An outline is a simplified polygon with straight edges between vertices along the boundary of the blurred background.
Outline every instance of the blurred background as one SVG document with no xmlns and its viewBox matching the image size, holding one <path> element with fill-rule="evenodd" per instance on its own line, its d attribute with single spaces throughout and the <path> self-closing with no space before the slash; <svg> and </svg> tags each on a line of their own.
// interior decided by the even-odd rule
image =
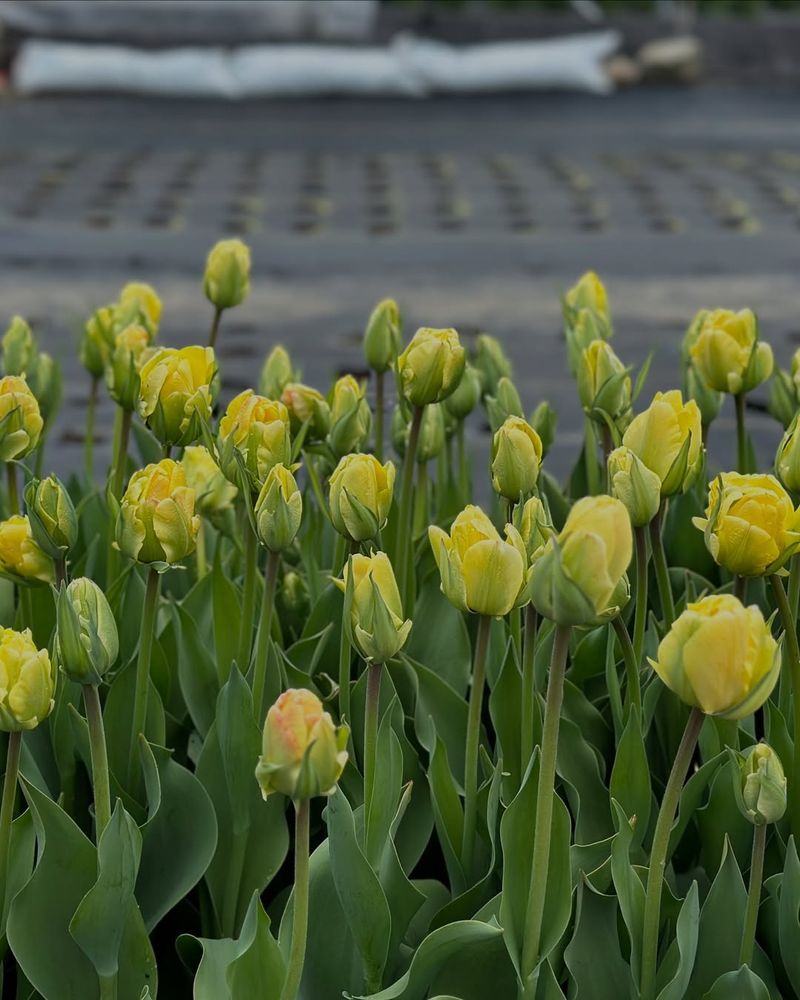
<svg viewBox="0 0 800 1000">
<path fill-rule="evenodd" d="M 253 292 L 245 304 L 226 315 L 218 348 L 227 396 L 255 382 L 267 349 L 282 340 L 302 367 L 305 380 L 324 388 L 342 371 L 362 372 L 361 335 L 373 303 L 388 295 L 398 299 L 409 336 L 418 325 L 455 326 L 468 341 L 484 330 L 504 340 L 526 409 L 547 398 L 562 413 L 558 439 L 547 465 L 562 475 L 580 447 L 582 422 L 561 343 L 559 294 L 589 267 L 598 271 L 609 288 L 619 356 L 635 366 L 657 351 L 644 395 L 679 383 L 680 338 L 698 307 L 754 308 L 782 366 L 800 343 L 800 3 L 762 0 L 550 0 L 509 2 L 436 0 L 0 0 L 0 325 L 20 312 L 65 366 L 65 397 L 59 428 L 51 437 L 50 460 L 62 472 L 79 460 L 88 379 L 73 356 L 79 329 L 94 307 L 113 299 L 126 279 L 149 280 L 164 298 L 163 341 L 172 345 L 205 341 L 211 315 L 200 286 L 206 251 L 218 238 L 239 235 L 253 247 Z M 781 432 L 756 392 L 749 423 L 759 446 L 773 450 Z M 734 461 L 734 412 L 725 410 L 712 444 L 720 462 Z M 100 460 L 111 438 L 111 405 L 97 427 Z M 475 426 L 475 445 L 485 448 L 487 431 Z"/>
</svg>

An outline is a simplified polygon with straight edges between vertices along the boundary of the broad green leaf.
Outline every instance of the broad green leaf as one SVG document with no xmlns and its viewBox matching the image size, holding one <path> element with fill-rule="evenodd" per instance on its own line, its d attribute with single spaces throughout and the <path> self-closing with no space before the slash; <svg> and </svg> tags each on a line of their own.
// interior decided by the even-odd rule
<svg viewBox="0 0 800 1000">
<path fill-rule="evenodd" d="M 403 655 L 402 659 L 415 678 L 417 689 L 415 712 L 415 727 L 418 738 L 429 754 L 433 753 L 437 737 L 444 743 L 453 774 L 459 785 L 463 785 L 467 714 L 467 702 L 454 691 L 451 686 L 426 667 Z"/>
<path fill-rule="evenodd" d="M 584 878 L 579 887 L 578 892 L 574 934 L 564 953 L 564 961 L 571 975 L 571 984 L 580 1000 L 632 1000 L 636 993 L 629 966 L 622 956 L 617 928 L 617 902 L 615 897 L 599 894 Z"/>
<path fill-rule="evenodd" d="M 174 604 L 172 610 L 179 636 L 178 673 L 181 690 L 192 721 L 201 738 L 205 738 L 214 719 L 217 696 L 219 692 L 219 681 L 213 655 L 204 641 L 194 620 L 184 606 Z"/>
<path fill-rule="evenodd" d="M 566 794 L 575 817 L 575 840 L 579 843 L 594 843 L 607 837 L 613 832 L 608 793 L 601 776 L 597 755 L 585 738 L 581 729 L 569 719 L 561 717 L 561 733 L 558 745 L 558 773 L 566 784 Z"/>
<path fill-rule="evenodd" d="M 409 639 L 407 650 L 408 655 L 434 672 L 450 685 L 460 697 L 464 696 L 471 673 L 472 651 L 469 634 L 463 614 L 456 609 L 441 592 L 438 572 L 427 577 L 418 595 L 412 618 L 413 626 Z"/>
<path fill-rule="evenodd" d="M 788 977 L 795 992 L 800 995 L 800 864 L 793 836 L 789 841 L 780 891 L 779 928 L 779 937 L 781 957 Z"/>
<path fill-rule="evenodd" d="M 503 780 L 507 790 L 508 800 L 518 791 L 522 779 L 521 751 L 521 736 L 522 677 L 512 648 L 510 645 L 498 679 L 489 696 L 489 709 L 499 747 L 496 754 L 502 758 L 506 778 Z"/>
<path fill-rule="evenodd" d="M 437 738 L 434 751 L 432 755 L 428 775 L 435 825 L 439 842 L 443 853 L 453 893 L 457 895 L 466 888 L 466 877 L 460 862 L 463 838 L 464 820 L 462 803 L 449 766 L 448 754 L 443 742 Z"/>
<path fill-rule="evenodd" d="M 697 882 L 693 882 L 682 906 L 676 924 L 677 961 L 674 974 L 658 995 L 658 1000 L 684 1000 L 692 973 L 697 949 L 700 913 Z M 662 972 L 666 964 L 666 960 L 660 971 Z"/>
<path fill-rule="evenodd" d="M 269 917 L 264 911 L 257 893 L 254 893 L 243 927 L 242 939 L 244 937 L 248 920 L 253 924 L 253 912 L 256 925 L 252 942 L 230 965 L 226 977 L 231 999 L 252 997 L 261 1000 L 279 1000 L 285 973 L 285 964 L 277 942 L 271 934 Z M 212 1000 L 220 1000 L 219 995 Z"/>
<path fill-rule="evenodd" d="M 636 709 L 632 708 L 620 740 L 612 770 L 609 790 L 612 799 L 617 801 L 629 819 L 636 819 L 633 828 L 633 848 L 638 847 L 642 842 L 647 831 L 651 807 L 651 789 L 649 765 L 642 735 L 640 718 Z"/>
<path fill-rule="evenodd" d="M 134 776 L 129 790 L 126 780 L 133 722 L 133 706 L 136 677 L 136 662 L 135 657 L 116 674 L 109 690 L 103 709 L 104 726 L 106 734 L 110 770 L 112 775 L 112 794 L 114 794 L 114 778 L 119 783 L 119 787 L 143 802 L 143 790 L 138 774 Z M 148 702 L 144 733 L 148 741 L 159 746 L 165 744 L 165 718 L 161 699 L 151 679 L 148 690 Z M 126 806 L 131 809 L 126 800 Z"/>
<path fill-rule="evenodd" d="M 613 882 L 623 920 L 627 929 L 630 948 L 630 962 L 634 979 L 638 982 L 640 975 L 640 952 L 643 929 L 643 920 L 645 904 L 645 888 L 630 863 L 630 850 L 634 841 L 635 825 L 616 800 L 612 798 L 612 803 L 617 831 L 613 841 L 611 857 L 611 870 Z"/>
<path fill-rule="evenodd" d="M 729 972 L 719 977 L 708 992 L 704 995 L 703 1000 L 770 1000 L 770 992 L 764 982 L 747 966 L 742 966 L 738 970 Z"/>
<path fill-rule="evenodd" d="M 241 597 L 239 591 L 226 574 L 220 559 L 219 549 L 211 570 L 212 584 L 212 600 L 217 673 L 220 684 L 225 684 L 238 651 L 241 614 Z M 248 664 L 240 664 L 240 669 L 246 672 Z"/>
</svg>

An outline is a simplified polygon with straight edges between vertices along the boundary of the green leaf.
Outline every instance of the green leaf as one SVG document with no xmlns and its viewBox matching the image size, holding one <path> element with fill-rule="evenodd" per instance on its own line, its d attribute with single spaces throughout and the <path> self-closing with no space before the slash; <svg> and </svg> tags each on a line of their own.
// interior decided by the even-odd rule
<svg viewBox="0 0 800 1000">
<path fill-rule="evenodd" d="M 693 970 L 697 949 L 700 915 L 697 883 L 693 881 L 681 908 L 676 924 L 676 939 L 678 955 L 675 973 L 658 995 L 658 1000 L 684 1000 Z"/>
<path fill-rule="evenodd" d="M 601 1000 L 633 998 L 636 994 L 629 965 L 622 957 L 617 929 L 617 902 L 615 897 L 600 894 L 584 879 L 579 886 L 574 934 L 564 953 L 564 961 L 571 974 L 571 984 L 580 1000 Z"/>
<path fill-rule="evenodd" d="M 779 914 L 779 938 L 781 955 L 787 975 L 795 992 L 800 995 L 800 937 L 800 861 L 797 853 L 795 839 L 791 837 L 788 845 L 780 891 Z"/>
<path fill-rule="evenodd" d="M 412 618 L 413 624 L 407 648 L 408 655 L 433 671 L 451 686 L 461 698 L 467 687 L 471 673 L 472 649 L 468 630 L 463 614 L 454 607 L 441 592 L 439 574 L 435 572 L 426 578 L 418 595 Z"/>
<path fill-rule="evenodd" d="M 220 560 L 220 549 L 219 547 L 211 570 L 212 584 L 212 601 L 217 673 L 220 684 L 224 684 L 228 677 L 231 665 L 237 657 L 241 614 L 241 596 L 234 584 L 228 579 Z M 240 665 L 241 670 L 246 670 L 248 665 Z"/>
<path fill-rule="evenodd" d="M 434 751 L 431 760 L 428 775 L 435 824 L 438 838 L 443 853 L 451 886 L 455 895 L 461 893 L 466 886 L 466 879 L 460 860 L 463 837 L 464 817 L 460 796 L 449 766 L 448 754 L 443 742 L 437 737 Z"/>
<path fill-rule="evenodd" d="M 377 741 L 375 786 L 369 815 L 364 816 L 365 832 L 364 837 L 365 853 L 374 869 L 377 865 L 384 849 L 390 844 L 389 832 L 392 822 L 396 814 L 399 801 L 402 778 L 402 749 L 392 727 L 393 702 L 380 721 Z"/>
<path fill-rule="evenodd" d="M 108 693 L 103 709 L 103 716 L 107 742 L 109 765 L 112 777 L 120 781 L 127 773 L 131 734 L 133 723 L 133 707 L 136 676 L 136 662 L 133 658 L 115 676 Z M 166 742 L 165 716 L 161 699 L 151 678 L 149 683 L 147 711 L 144 733 L 149 742 L 160 746 Z M 137 797 L 142 793 L 137 783 L 129 791 Z M 112 781 L 112 795 L 115 788 Z"/>
<path fill-rule="evenodd" d="M 634 706 L 630 712 L 618 746 L 616 756 L 612 770 L 609 789 L 611 797 L 619 803 L 628 818 L 636 818 L 633 830 L 633 847 L 640 846 L 647 831 L 651 807 L 651 789 L 649 765 L 642 735 L 640 718 Z"/>
<path fill-rule="evenodd" d="M 216 701 L 219 691 L 219 681 L 214 659 L 194 620 L 184 606 L 173 604 L 172 609 L 179 637 L 178 676 L 181 690 L 192 721 L 200 736 L 205 739 L 214 720 Z"/>
<path fill-rule="evenodd" d="M 703 1000 L 770 1000 L 770 991 L 761 979 L 746 966 L 742 966 L 738 970 L 729 972 L 719 977 L 708 992 L 704 996 Z"/>
<path fill-rule="evenodd" d="M 285 976 L 285 965 L 277 942 L 270 932 L 270 921 L 262 906 L 258 893 L 254 894 L 243 925 L 243 931 L 240 943 L 249 929 L 248 922 L 255 925 L 252 942 L 230 965 L 226 977 L 230 990 L 231 1000 L 252 997 L 261 1000 L 279 1000 L 282 986 Z M 218 993 L 212 1000 L 220 1000 Z"/>
<path fill-rule="evenodd" d="M 417 737 L 429 754 L 433 754 L 437 738 L 441 739 L 446 747 L 451 769 L 459 784 L 463 785 L 467 714 L 467 702 L 435 673 L 403 654 L 402 659 L 410 671 L 416 683 L 417 693 L 414 715 Z"/>
<path fill-rule="evenodd" d="M 499 747 L 496 754 L 502 758 L 504 770 L 506 774 L 504 781 L 509 800 L 518 790 L 522 781 L 521 749 L 521 725 L 522 677 L 511 645 L 510 644 L 498 680 L 491 692 L 489 699 L 489 709 Z"/>
<path fill-rule="evenodd" d="M 561 737 L 558 744 L 558 773 L 565 781 L 567 798 L 575 816 L 575 841 L 583 844 L 597 842 L 609 836 L 613 829 L 611 818 L 608 793 L 601 777 L 598 756 L 586 739 L 580 727 L 567 718 L 561 717 Z"/>
<path fill-rule="evenodd" d="M 611 871 L 620 909 L 628 934 L 630 949 L 630 962 L 634 979 L 638 982 L 640 975 L 640 950 L 643 931 L 643 921 L 645 905 L 645 888 L 630 863 L 630 851 L 635 835 L 635 824 L 631 823 L 627 814 L 616 800 L 612 799 L 616 827 L 618 831 L 613 840 L 611 858 Z"/>
</svg>

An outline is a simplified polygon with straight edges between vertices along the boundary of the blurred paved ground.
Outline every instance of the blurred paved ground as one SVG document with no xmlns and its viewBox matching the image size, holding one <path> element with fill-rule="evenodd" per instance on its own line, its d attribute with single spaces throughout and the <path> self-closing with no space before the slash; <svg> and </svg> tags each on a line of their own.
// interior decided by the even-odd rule
<svg viewBox="0 0 800 1000">
<path fill-rule="evenodd" d="M 152 281 L 165 298 L 164 342 L 178 344 L 204 340 L 210 315 L 199 285 L 206 249 L 219 236 L 241 233 L 254 247 L 253 295 L 224 321 L 220 354 L 227 394 L 255 381 L 266 349 L 278 338 L 290 347 L 309 381 L 323 385 L 339 371 L 360 369 L 360 332 L 373 301 L 389 294 L 399 298 L 409 332 L 419 324 L 454 325 L 468 337 L 486 329 L 505 340 L 527 408 L 548 397 L 563 413 L 559 445 L 548 462 L 563 473 L 579 442 L 580 417 L 559 341 L 559 292 L 588 266 L 601 272 L 611 292 L 619 355 L 635 365 L 657 349 L 646 393 L 678 382 L 679 337 L 696 308 L 752 305 L 783 364 L 800 341 L 800 126 L 795 95 L 701 91 L 635 91 L 606 100 L 579 96 L 501 97 L 452 101 L 214 105 L 93 98 L 0 103 L 0 321 L 18 311 L 30 317 L 43 341 L 66 363 L 65 414 L 51 446 L 51 461 L 61 470 L 78 460 L 73 428 L 88 386 L 71 355 L 80 324 L 95 305 L 111 299 L 129 276 Z M 717 461 L 728 463 L 733 455 L 732 416 L 727 410 L 714 443 Z M 756 413 L 751 422 L 764 448 L 773 448 L 778 436 L 772 422 Z M 109 444 L 111 409 L 100 420 L 101 446 Z"/>
</svg>

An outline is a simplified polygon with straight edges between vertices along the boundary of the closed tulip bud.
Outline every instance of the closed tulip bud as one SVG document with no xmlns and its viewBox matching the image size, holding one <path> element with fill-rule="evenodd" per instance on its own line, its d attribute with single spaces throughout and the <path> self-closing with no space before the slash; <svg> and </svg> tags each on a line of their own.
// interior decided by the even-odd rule
<svg viewBox="0 0 800 1000">
<path fill-rule="evenodd" d="M 237 238 L 217 242 L 209 253 L 206 264 L 204 279 L 204 292 L 208 300 L 219 310 L 231 308 L 243 302 L 249 293 L 251 260 L 249 247 Z"/>
<path fill-rule="evenodd" d="M 610 331 L 602 316 L 588 308 L 582 308 L 568 314 L 564 330 L 566 342 L 568 367 L 573 376 L 577 377 L 582 365 L 582 357 L 585 350 L 594 342 L 598 340 L 608 340 L 610 336 Z"/>
<path fill-rule="evenodd" d="M 564 295 L 564 300 L 567 307 L 572 310 L 589 309 L 605 319 L 610 330 L 611 320 L 607 291 L 603 283 L 594 271 L 586 271 L 578 280 Z"/>
<path fill-rule="evenodd" d="M 0 633 L 0 729 L 7 732 L 13 732 L 33 729 L 49 715 L 54 705 L 54 673 L 47 650 L 37 648 L 33 641 L 30 629 L 19 632 L 9 628 L 1 628 Z"/>
<path fill-rule="evenodd" d="M 770 414 L 786 428 L 791 424 L 798 410 L 797 388 L 793 379 L 789 372 L 781 369 L 775 369 L 771 383 L 767 404 L 767 408 Z"/>
<path fill-rule="evenodd" d="M 661 501 L 661 481 L 657 475 L 645 466 L 635 453 L 625 446 L 613 450 L 608 457 L 608 469 L 611 495 L 622 501 L 628 511 L 633 527 L 642 527 L 650 523 L 658 511 Z"/>
<path fill-rule="evenodd" d="M 491 335 L 483 333 L 476 338 L 474 360 L 474 367 L 481 376 L 482 394 L 496 396 L 498 384 L 501 378 L 511 379 L 513 375 L 512 366 L 499 341 Z"/>
<path fill-rule="evenodd" d="M 493 489 L 501 496 L 516 503 L 533 491 L 537 483 L 543 454 L 542 444 L 538 434 L 527 422 L 518 417 L 508 417 L 495 434 L 492 443 L 490 469 Z"/>
<path fill-rule="evenodd" d="M 684 368 L 691 366 L 692 362 L 691 357 L 691 349 L 697 338 L 702 328 L 709 313 L 709 310 L 701 309 L 695 315 L 686 330 L 681 343 L 681 359 Z"/>
<path fill-rule="evenodd" d="M 701 379 L 712 389 L 733 394 L 748 392 L 770 377 L 773 367 L 773 355 L 770 346 L 759 339 L 757 319 L 751 310 L 745 309 L 737 313 L 727 310 L 715 310 L 707 314 L 699 331 L 689 349 L 690 357 Z"/>
<path fill-rule="evenodd" d="M 54 474 L 42 480 L 33 479 L 26 485 L 24 493 L 33 538 L 39 547 L 53 559 L 62 559 L 76 543 L 78 535 L 78 522 L 76 512 L 70 496 L 63 484 Z"/>
<path fill-rule="evenodd" d="M 382 374 L 392 367 L 401 347 L 401 325 L 399 309 L 394 299 L 385 299 L 377 304 L 370 315 L 364 332 L 364 354 L 369 367 L 378 374 Z"/>
<path fill-rule="evenodd" d="M 231 509 L 238 492 L 237 487 L 227 479 L 206 447 L 198 445 L 185 447 L 181 460 L 186 478 L 187 485 L 194 491 L 197 510 L 206 517 L 212 517 Z"/>
<path fill-rule="evenodd" d="M 162 302 L 156 291 L 151 285 L 141 282 L 132 282 L 125 285 L 121 291 L 119 300 L 115 309 L 115 329 L 119 331 L 130 325 L 143 326 L 147 331 L 149 340 L 153 340 L 158 331 L 162 310 Z"/>
<path fill-rule="evenodd" d="M 307 423 L 306 441 L 322 441 L 327 437 L 331 426 L 331 414 L 328 402 L 318 390 L 301 383 L 290 383 L 285 386 L 281 399 L 288 411 L 291 423 L 291 432 L 296 435 Z"/>
<path fill-rule="evenodd" d="M 259 394 L 271 399 L 279 399 L 286 385 L 296 380 L 296 373 L 293 367 L 289 353 L 283 346 L 279 344 L 272 348 L 264 363 L 259 380 Z"/>
<path fill-rule="evenodd" d="M 372 422 L 372 414 L 365 396 L 365 385 L 359 384 L 351 374 L 337 380 L 333 388 L 330 401 L 331 425 L 328 437 L 328 442 L 334 455 L 338 458 L 352 451 L 359 451 L 368 439 Z"/>
<path fill-rule="evenodd" d="M 711 595 L 688 605 L 659 645 L 657 659 L 648 661 L 661 679 L 685 704 L 697 707 L 706 714 L 737 720 L 751 714 L 767 700 L 777 681 L 781 663 L 780 648 L 757 606 L 745 607 L 733 594 Z"/>
<path fill-rule="evenodd" d="M 493 433 L 497 432 L 508 417 L 524 418 L 524 411 L 518 391 L 510 378 L 503 376 L 498 381 L 495 396 L 486 396 L 485 401 L 488 420 Z"/>
<path fill-rule="evenodd" d="M 37 400 L 31 391 L 24 377 L 7 375 L 0 379 L 0 461 L 7 462 L 24 457 L 36 448 L 43 426 L 43 422 Z"/>
<path fill-rule="evenodd" d="M 777 451 L 775 467 L 778 476 L 785 488 L 793 493 L 800 493 L 800 429 L 798 425 L 798 416 L 795 416 L 784 434 Z"/>
<path fill-rule="evenodd" d="M 115 336 L 114 347 L 106 373 L 107 388 L 112 399 L 125 410 L 132 412 L 137 408 L 140 396 L 140 371 L 149 349 L 150 337 L 146 329 L 139 325 L 131 325 L 126 327 Z"/>
<path fill-rule="evenodd" d="M 387 555 L 382 552 L 376 552 L 369 556 L 355 554 L 344 568 L 343 579 L 334 581 L 345 594 L 350 606 L 350 627 L 353 640 L 360 654 L 367 662 L 384 663 L 396 655 L 405 644 L 412 626 L 411 620 L 404 620 L 401 599 L 391 563 Z"/>
<path fill-rule="evenodd" d="M 28 517 L 24 515 L 13 515 L 0 523 L 0 572 L 20 582 L 32 583 L 37 581 L 51 584 L 55 578 L 55 570 L 53 561 L 39 546 L 34 539 Z"/>
<path fill-rule="evenodd" d="M 784 816 L 787 805 L 787 782 L 781 761 L 776 752 L 766 742 L 760 742 L 746 750 L 741 754 L 734 751 L 737 769 L 734 779 L 735 796 L 741 812 L 753 825 L 760 826 L 777 822 Z"/>
<path fill-rule="evenodd" d="M 528 565 L 532 566 L 542 553 L 547 542 L 554 533 L 554 529 L 547 510 L 540 498 L 535 496 L 529 498 L 525 503 L 517 507 L 514 513 L 514 521 L 525 546 Z"/>
<path fill-rule="evenodd" d="M 263 730 L 262 751 L 255 773 L 264 799 L 274 793 L 280 793 L 296 801 L 333 794 L 347 760 L 346 747 L 349 733 L 346 726 L 336 727 L 317 696 L 306 689 L 289 689 L 281 695 L 268 711 Z"/>
<path fill-rule="evenodd" d="M 225 456 L 234 449 L 239 453 L 253 485 L 259 489 L 271 468 L 278 464 L 288 465 L 291 460 L 290 421 L 289 412 L 284 404 L 258 395 L 248 388 L 235 397 L 230 403 L 219 424 L 220 456 L 223 471 L 232 481 L 237 479 Z"/>
<path fill-rule="evenodd" d="M 93 378 L 98 379 L 103 376 L 113 348 L 114 342 L 115 306 L 109 305 L 97 309 L 85 324 L 81 341 L 79 354 L 80 362 Z"/>
<path fill-rule="evenodd" d="M 443 402 L 447 413 L 457 421 L 462 421 L 474 410 L 481 398 L 482 386 L 481 378 L 476 368 L 467 363 L 457 389 Z"/>
<path fill-rule="evenodd" d="M 587 625 L 601 618 L 614 617 L 627 598 L 626 571 L 631 559 L 633 543 L 630 517 L 623 503 L 615 498 L 601 495 L 579 499 L 571 509 L 561 532 L 549 539 L 541 556 L 533 567 L 532 600 L 538 611 L 560 625 Z"/>
<path fill-rule="evenodd" d="M 426 407 L 421 421 L 416 456 L 416 462 L 421 465 L 433 460 L 443 451 L 447 438 L 444 404 L 431 404 Z"/>
<path fill-rule="evenodd" d="M 60 589 L 57 599 L 57 629 L 56 638 L 59 664 L 66 675 L 77 683 L 98 685 L 106 673 L 116 662 L 119 650 L 118 629 L 108 601 L 103 592 L 91 579 L 83 577 L 74 580 Z"/>
<path fill-rule="evenodd" d="M 791 498 L 775 477 L 770 475 L 729 472 L 720 475 L 710 483 L 706 518 L 693 518 L 694 525 L 704 532 L 706 546 L 716 562 L 730 572 L 744 576 L 754 576 L 776 573 L 800 545 L 800 512 L 794 510 Z"/>
<path fill-rule="evenodd" d="M 199 421 L 209 421 L 219 387 L 218 371 L 213 348 L 192 346 L 180 349 L 161 348 L 145 361 L 140 372 L 140 388 L 139 413 L 163 445 L 184 445 L 192 443 L 200 434 Z"/>
<path fill-rule="evenodd" d="M 663 393 L 657 392 L 648 408 L 633 419 L 623 435 L 622 443 L 634 453 L 661 481 L 661 493 L 663 497 L 685 492 L 695 480 L 703 463 L 701 414 L 695 400 L 688 400 L 685 404 L 679 389 Z"/>
<path fill-rule="evenodd" d="M 543 458 L 547 455 L 554 442 L 557 423 L 557 413 L 547 401 L 541 401 L 530 416 L 529 423 L 539 436 L 542 446 Z"/>
<path fill-rule="evenodd" d="M 37 400 L 43 422 L 43 428 L 47 427 L 56 413 L 60 405 L 62 396 L 62 374 L 60 364 L 47 352 L 39 352 L 36 357 L 29 381 L 29 385 Z"/>
<path fill-rule="evenodd" d="M 130 558 L 142 563 L 164 563 L 172 565 L 178 563 L 194 550 L 200 519 L 195 513 L 195 493 L 187 484 L 183 465 L 170 459 L 164 459 L 134 473 L 121 500 L 116 529 L 116 541 L 121 551 Z"/>
<path fill-rule="evenodd" d="M 302 497 L 291 469 L 279 463 L 271 469 L 265 480 L 255 505 L 255 515 L 257 534 L 260 541 L 269 551 L 277 553 L 285 550 L 292 544 L 300 526 L 303 508 Z"/>
<path fill-rule="evenodd" d="M 383 465 L 371 454 L 352 454 L 342 457 L 330 478 L 329 503 L 332 523 L 339 533 L 353 541 L 359 542 L 373 539 L 385 525 L 391 508 L 395 475 L 395 466 L 391 461 Z"/>
<path fill-rule="evenodd" d="M 577 375 L 578 394 L 585 412 L 594 419 L 603 420 L 603 413 L 614 422 L 627 421 L 631 406 L 631 381 L 628 370 L 619 359 L 609 344 L 603 340 L 595 340 L 582 353 Z"/>
<path fill-rule="evenodd" d="M 2 357 L 4 374 L 26 376 L 30 375 L 37 353 L 37 345 L 29 325 L 21 316 L 14 316 L 2 339 Z"/>
<path fill-rule="evenodd" d="M 436 329 L 424 327 L 418 330 L 397 361 L 403 395 L 412 405 L 418 407 L 442 401 L 455 391 L 461 379 L 465 365 L 465 352 L 454 329 Z"/>
<path fill-rule="evenodd" d="M 795 389 L 795 393 L 800 395 L 800 347 L 794 353 L 791 360 L 790 369 L 791 376 Z"/>
<path fill-rule="evenodd" d="M 437 526 L 429 526 L 429 539 L 441 578 L 441 590 L 456 608 L 492 617 L 501 617 L 526 600 L 529 574 L 525 546 L 516 528 L 509 524 L 505 530 L 506 538 L 502 538 L 486 514 L 477 506 L 469 505 L 455 518 L 449 534 Z"/>
<path fill-rule="evenodd" d="M 725 395 L 708 387 L 699 376 L 691 363 L 684 371 L 684 394 L 687 400 L 691 399 L 695 401 L 700 412 L 702 427 L 709 427 L 719 414 Z"/>
</svg>

